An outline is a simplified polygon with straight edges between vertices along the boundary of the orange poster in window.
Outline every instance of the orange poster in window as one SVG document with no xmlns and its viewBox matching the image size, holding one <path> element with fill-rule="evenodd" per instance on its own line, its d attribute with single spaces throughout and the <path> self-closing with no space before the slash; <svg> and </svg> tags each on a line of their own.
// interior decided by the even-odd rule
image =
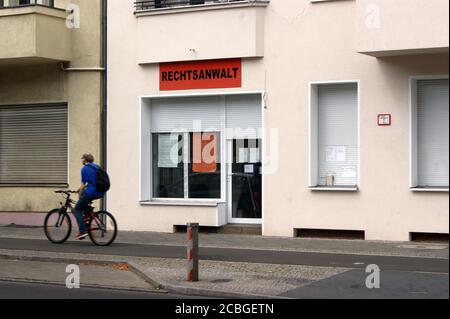
<svg viewBox="0 0 450 319">
<path fill-rule="evenodd" d="M 217 134 L 213 133 L 193 133 L 192 162 L 192 171 L 198 173 L 213 173 L 217 171 Z"/>
</svg>

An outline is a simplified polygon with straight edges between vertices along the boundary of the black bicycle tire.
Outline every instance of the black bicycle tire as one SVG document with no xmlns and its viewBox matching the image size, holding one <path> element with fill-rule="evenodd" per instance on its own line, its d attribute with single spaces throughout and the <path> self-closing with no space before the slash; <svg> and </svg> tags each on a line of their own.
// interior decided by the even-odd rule
<svg viewBox="0 0 450 319">
<path fill-rule="evenodd" d="M 88 229 L 88 233 L 91 241 L 97 246 L 110 246 L 114 241 L 116 237 L 118 232 L 118 228 L 116 220 L 112 214 L 106 211 L 105 211 L 94 212 L 94 216 L 100 214 L 106 214 L 113 221 L 114 225 L 114 234 L 110 241 L 109 241 L 105 244 L 101 244 L 97 242 L 92 234 L 91 229 L 91 225 L 94 218 L 92 218 L 89 220 Z"/>
<path fill-rule="evenodd" d="M 66 213 L 68 212 L 62 213 L 64 214 L 64 218 L 67 218 L 69 227 L 66 235 L 63 239 L 58 241 L 53 239 L 48 232 L 47 225 L 48 220 L 52 214 L 57 213 L 61 213 L 61 209 L 59 207 L 48 212 L 45 218 L 44 223 L 44 232 L 46 236 L 49 241 L 55 244 L 62 244 L 66 242 L 69 238 L 71 234 L 72 228 L 72 222 L 70 216 Z"/>
</svg>

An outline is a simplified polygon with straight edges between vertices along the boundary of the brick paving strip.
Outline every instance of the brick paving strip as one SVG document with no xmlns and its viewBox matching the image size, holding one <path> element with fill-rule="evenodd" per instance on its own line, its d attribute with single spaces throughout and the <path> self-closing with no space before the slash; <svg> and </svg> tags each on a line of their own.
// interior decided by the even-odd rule
<svg viewBox="0 0 450 319">
<path fill-rule="evenodd" d="M 10 273 L 5 267 L 0 273 L 0 279 L 16 279 L 34 282 L 48 282 L 64 284 L 63 276 L 67 275 L 62 266 L 59 273 L 55 275 L 56 264 L 67 264 L 72 263 L 81 265 L 80 269 L 83 277 L 84 271 L 91 274 L 86 286 L 113 288 L 104 278 L 114 278 L 114 288 L 141 291 L 164 292 L 223 298 L 281 298 L 280 295 L 293 289 L 306 286 L 316 281 L 328 278 L 350 270 L 342 268 L 246 263 L 238 262 L 200 261 L 200 281 L 196 283 L 190 283 L 186 281 L 186 261 L 181 259 L 144 257 L 101 256 L 84 254 L 76 254 L 10 250 L 0 249 L 0 264 L 11 261 L 26 263 L 34 267 L 41 264 L 39 275 L 27 272 L 26 277 L 23 273 L 21 278 L 17 278 L 17 272 Z M 124 275 L 124 271 L 120 269 L 125 263 L 132 274 Z M 95 282 L 96 275 L 102 277 L 103 281 Z M 137 276 L 141 280 L 140 284 L 136 280 Z"/>
</svg>

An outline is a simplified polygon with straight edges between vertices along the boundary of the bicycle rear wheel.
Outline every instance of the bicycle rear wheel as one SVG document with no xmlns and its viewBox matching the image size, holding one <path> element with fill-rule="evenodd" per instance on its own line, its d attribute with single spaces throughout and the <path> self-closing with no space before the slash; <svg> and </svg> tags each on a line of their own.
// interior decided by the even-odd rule
<svg viewBox="0 0 450 319">
<path fill-rule="evenodd" d="M 101 212 L 96 212 L 90 220 L 88 227 L 88 231 L 90 239 L 95 245 L 100 246 L 108 246 L 112 244 L 115 239 L 117 235 L 117 224 L 115 219 L 111 213 L 104 211 L 99 211 Z"/>
<path fill-rule="evenodd" d="M 72 228 L 72 224 L 71 220 L 69 216 L 66 212 L 62 212 L 61 209 L 54 209 L 47 214 L 44 221 L 44 228 L 45 234 L 49 241 L 56 244 L 60 244 L 65 242 L 69 237 L 71 233 Z"/>
</svg>

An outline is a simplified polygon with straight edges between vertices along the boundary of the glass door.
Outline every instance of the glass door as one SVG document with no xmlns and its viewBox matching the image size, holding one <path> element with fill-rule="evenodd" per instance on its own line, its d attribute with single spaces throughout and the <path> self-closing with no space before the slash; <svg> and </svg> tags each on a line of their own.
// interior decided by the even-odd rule
<svg viewBox="0 0 450 319">
<path fill-rule="evenodd" d="M 262 177 L 261 173 L 262 165 L 261 159 L 262 153 L 261 146 L 262 144 L 260 139 L 235 139 L 228 141 L 228 152 L 231 156 L 228 162 L 228 211 L 230 223 L 251 223 L 258 224 L 262 222 Z"/>
</svg>

